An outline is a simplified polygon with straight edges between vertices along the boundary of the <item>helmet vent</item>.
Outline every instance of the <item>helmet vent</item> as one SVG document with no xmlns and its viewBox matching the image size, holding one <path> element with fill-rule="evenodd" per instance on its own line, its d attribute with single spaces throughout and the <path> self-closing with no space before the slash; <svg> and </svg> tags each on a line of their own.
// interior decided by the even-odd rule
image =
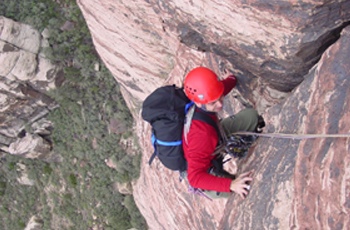
<svg viewBox="0 0 350 230">
<path fill-rule="evenodd" d="M 193 96 L 197 91 L 198 90 L 191 88 L 193 87 L 190 87 L 186 86 L 186 87 L 190 94 L 191 93 Z"/>
</svg>

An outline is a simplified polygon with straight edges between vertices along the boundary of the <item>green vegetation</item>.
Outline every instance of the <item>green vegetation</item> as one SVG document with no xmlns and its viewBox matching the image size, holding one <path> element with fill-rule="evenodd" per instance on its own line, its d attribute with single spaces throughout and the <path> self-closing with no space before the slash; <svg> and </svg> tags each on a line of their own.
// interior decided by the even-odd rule
<svg viewBox="0 0 350 230">
<path fill-rule="evenodd" d="M 0 14 L 17 21 L 29 24 L 41 31 L 48 29 L 51 36 L 49 40 L 50 46 L 43 51 L 54 62 L 63 67 L 65 79 L 62 85 L 50 94 L 61 106 L 52 112 L 48 119 L 54 122 L 53 134 L 49 137 L 53 144 L 53 150 L 55 154 L 61 156 L 63 160 L 56 162 L 46 162 L 39 160 L 26 159 L 9 155 L 0 160 L 0 229 L 9 230 L 23 229 L 31 217 L 35 215 L 43 225 L 43 229 L 90 229 L 94 227 L 101 229 L 120 229 L 124 230 L 129 228 L 146 229 L 146 223 L 136 206 L 132 196 L 120 194 L 115 188 L 115 182 L 123 183 L 131 181 L 139 176 L 140 154 L 133 155 L 127 154 L 125 149 L 119 145 L 120 140 L 131 136 L 132 117 L 124 102 L 116 81 L 103 64 L 94 49 L 88 29 L 79 9 L 74 0 L 63 0 L 59 1 L 49 0 L 3 0 L 0 6 Z M 108 126 L 112 120 L 118 121 L 119 133 L 114 133 L 109 132 Z M 27 174 L 33 185 L 22 185 L 18 180 L 21 176 Z M 75 29 L 69 30 L 61 30 L 62 25 L 68 21 L 73 24 Z M 105 159 L 112 159 L 118 168 L 113 169 L 106 166 Z M 96 71 L 95 66 L 100 67 Z"/>
</svg>

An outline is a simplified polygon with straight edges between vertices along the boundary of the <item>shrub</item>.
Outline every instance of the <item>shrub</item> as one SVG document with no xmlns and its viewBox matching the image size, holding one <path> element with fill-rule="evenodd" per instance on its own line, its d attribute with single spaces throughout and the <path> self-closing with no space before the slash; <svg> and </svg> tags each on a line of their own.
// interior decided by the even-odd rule
<svg viewBox="0 0 350 230">
<path fill-rule="evenodd" d="M 75 186 L 78 184 L 76 176 L 74 174 L 70 174 L 68 177 L 68 182 L 69 180 L 70 185 Z"/>
<path fill-rule="evenodd" d="M 0 196 L 3 196 L 5 194 L 6 186 L 6 182 L 4 181 L 0 181 Z"/>
<path fill-rule="evenodd" d="M 93 223 L 106 229 L 127 229 L 135 225 L 135 216 L 142 220 L 141 215 L 138 211 L 136 205 L 128 208 L 123 205 L 124 196 L 116 192 L 112 186 L 115 181 L 129 181 L 139 177 L 140 155 L 132 156 L 127 155 L 124 149 L 117 145 L 121 137 L 121 132 L 117 134 L 108 132 L 108 125 L 111 119 L 116 119 L 122 123 L 124 135 L 130 135 L 133 122 L 132 117 L 120 92 L 118 84 L 99 58 L 93 46 L 91 37 L 82 15 L 75 1 L 29 0 L 4 0 L 0 7 L 0 14 L 18 21 L 29 23 L 40 31 L 47 27 L 51 35 L 49 39 L 50 47 L 43 50 L 48 58 L 64 68 L 65 81 L 62 86 L 48 93 L 59 103 L 60 107 L 49 114 L 49 119 L 54 122 L 54 130 L 51 137 L 55 153 L 60 154 L 63 158 L 62 162 L 42 162 L 38 160 L 21 159 L 15 156 L 6 156 L 6 163 L 1 165 L 0 171 L 6 180 L 0 180 L 1 205 L 0 210 L 0 229 L 20 229 L 22 225 L 28 221 L 35 211 L 43 220 L 44 229 L 52 229 L 51 223 L 52 213 L 59 214 L 63 221 L 55 228 L 63 229 L 69 226 L 73 229 L 90 229 Z M 27 166 L 29 177 L 35 181 L 34 186 L 25 186 L 18 184 L 17 179 L 19 175 L 16 169 L 16 162 L 21 162 Z M 107 167 L 104 160 L 112 156 L 123 164 L 117 171 Z M 59 29 L 65 21 L 72 21 L 78 29 L 63 31 Z M 100 71 L 94 71 L 94 64 L 100 65 Z M 56 193 L 64 189 L 63 195 Z M 56 204 L 50 208 L 49 203 Z"/>
</svg>

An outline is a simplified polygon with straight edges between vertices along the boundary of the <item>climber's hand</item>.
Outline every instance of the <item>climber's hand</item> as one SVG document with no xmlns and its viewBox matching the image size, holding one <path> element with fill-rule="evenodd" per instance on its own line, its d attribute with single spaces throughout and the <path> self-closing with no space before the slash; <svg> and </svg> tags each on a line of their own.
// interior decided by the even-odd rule
<svg viewBox="0 0 350 230">
<path fill-rule="evenodd" d="M 250 182 L 254 179 L 251 177 L 253 173 L 254 172 L 250 171 L 240 175 L 234 180 L 231 182 L 230 186 L 230 190 L 240 195 L 243 199 L 248 195 L 250 188 Z"/>
</svg>

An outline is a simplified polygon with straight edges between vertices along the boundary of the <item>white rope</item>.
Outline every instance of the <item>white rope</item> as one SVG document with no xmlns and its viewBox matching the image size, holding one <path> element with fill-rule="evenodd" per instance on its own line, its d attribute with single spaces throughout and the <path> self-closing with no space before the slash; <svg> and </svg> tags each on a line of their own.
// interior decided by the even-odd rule
<svg viewBox="0 0 350 230">
<path fill-rule="evenodd" d="M 264 137 L 275 138 L 295 139 L 306 139 L 325 138 L 350 138 L 350 133 L 340 134 L 296 134 L 276 133 L 259 133 L 243 131 L 239 131 L 241 132 L 236 132 L 232 134 L 245 135 L 252 135 Z"/>
</svg>

